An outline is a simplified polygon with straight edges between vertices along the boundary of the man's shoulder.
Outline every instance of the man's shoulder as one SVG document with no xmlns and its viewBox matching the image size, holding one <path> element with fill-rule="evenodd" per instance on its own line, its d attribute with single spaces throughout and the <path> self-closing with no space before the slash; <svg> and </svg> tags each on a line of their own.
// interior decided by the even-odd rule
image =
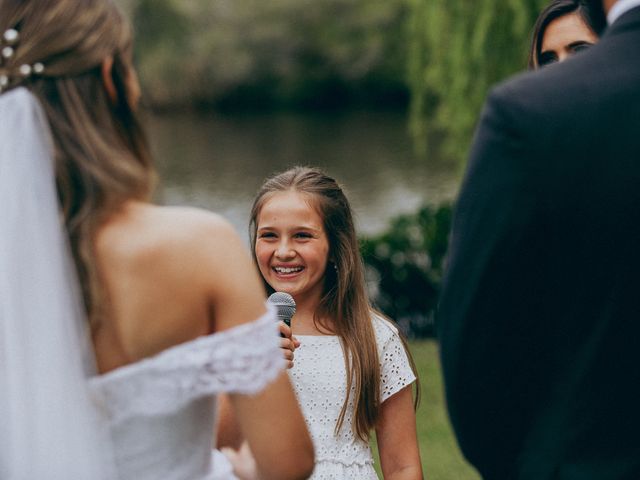
<svg viewBox="0 0 640 480">
<path fill-rule="evenodd" d="M 573 96 L 573 89 L 571 85 L 572 74 L 553 66 L 543 70 L 519 73 L 493 87 L 488 95 L 488 101 L 505 107 L 509 107 L 522 113 L 526 112 L 543 114 L 558 105 L 557 100 L 561 98 L 569 98 Z"/>
<path fill-rule="evenodd" d="M 607 87 L 616 82 L 616 59 L 610 55 L 610 50 L 603 41 L 586 52 L 579 54 L 564 62 L 539 69 L 517 74 L 496 85 L 489 94 L 488 103 L 493 103 L 520 113 L 538 116 L 537 120 L 548 118 L 561 119 L 564 112 L 575 117 L 576 113 L 587 110 L 598 103 L 600 99 L 606 95 Z"/>
<path fill-rule="evenodd" d="M 517 137 L 530 138 L 539 144 L 543 137 L 555 138 L 555 132 L 568 128 L 579 128 L 580 118 L 587 118 L 591 109 L 596 109 L 600 93 L 596 72 L 592 72 L 588 62 L 573 60 L 554 65 L 536 71 L 520 73 L 494 86 L 489 93 L 484 108 L 484 121 L 498 126 L 501 130 L 513 132 Z"/>
</svg>

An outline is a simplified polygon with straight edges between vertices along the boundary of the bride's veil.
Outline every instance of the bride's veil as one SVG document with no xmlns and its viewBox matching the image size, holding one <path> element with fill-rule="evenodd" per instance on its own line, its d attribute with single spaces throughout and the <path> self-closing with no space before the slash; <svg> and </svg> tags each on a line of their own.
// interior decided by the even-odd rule
<svg viewBox="0 0 640 480">
<path fill-rule="evenodd" d="M 111 447 L 106 428 L 87 388 L 87 377 L 95 373 L 93 350 L 90 343 L 73 263 L 59 209 L 54 177 L 53 148 L 47 120 L 37 99 L 26 88 L 18 88 L 0 95 L 0 477 L 4 480 L 76 480 L 112 480 L 116 478 Z"/>
</svg>

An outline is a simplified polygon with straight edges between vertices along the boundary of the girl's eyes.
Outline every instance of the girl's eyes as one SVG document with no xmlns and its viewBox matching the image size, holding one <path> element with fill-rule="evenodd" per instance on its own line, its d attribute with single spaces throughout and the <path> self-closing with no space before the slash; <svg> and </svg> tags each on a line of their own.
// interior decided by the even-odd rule
<svg viewBox="0 0 640 480">
<path fill-rule="evenodd" d="M 298 233 L 294 234 L 294 238 L 304 239 L 308 239 L 312 238 L 312 235 L 310 233 L 306 232 L 296 232 Z"/>
<path fill-rule="evenodd" d="M 302 239 L 308 239 L 313 237 L 311 233 L 305 232 L 297 232 L 292 235 L 293 238 Z M 276 234 L 272 232 L 263 232 L 258 235 L 258 238 L 263 239 L 270 239 L 277 238 Z"/>
</svg>

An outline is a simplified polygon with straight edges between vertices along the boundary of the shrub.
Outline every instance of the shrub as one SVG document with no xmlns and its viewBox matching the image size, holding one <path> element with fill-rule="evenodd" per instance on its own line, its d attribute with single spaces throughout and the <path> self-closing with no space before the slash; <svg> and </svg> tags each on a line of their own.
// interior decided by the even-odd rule
<svg viewBox="0 0 640 480">
<path fill-rule="evenodd" d="M 405 334 L 410 338 L 434 336 L 434 315 L 442 277 L 447 248 L 452 215 L 452 205 L 447 203 L 437 207 L 425 206 L 414 214 L 402 215 L 394 219 L 386 232 L 376 236 L 361 238 L 361 247 L 367 275 L 367 280 L 374 305 L 396 321 Z"/>
</svg>

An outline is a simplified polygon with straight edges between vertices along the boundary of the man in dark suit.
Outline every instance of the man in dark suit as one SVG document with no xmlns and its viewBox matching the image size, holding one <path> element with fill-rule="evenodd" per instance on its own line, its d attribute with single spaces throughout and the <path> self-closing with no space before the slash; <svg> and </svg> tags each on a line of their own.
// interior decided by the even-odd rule
<svg viewBox="0 0 640 480">
<path fill-rule="evenodd" d="M 543 480 L 640 479 L 640 0 L 607 0 L 597 6 L 608 13 L 610 25 L 598 45 L 566 62 L 514 78 L 492 90 L 483 111 L 455 215 L 448 269 L 440 303 L 438 324 L 449 414 L 463 453 L 487 480 Z"/>
</svg>

